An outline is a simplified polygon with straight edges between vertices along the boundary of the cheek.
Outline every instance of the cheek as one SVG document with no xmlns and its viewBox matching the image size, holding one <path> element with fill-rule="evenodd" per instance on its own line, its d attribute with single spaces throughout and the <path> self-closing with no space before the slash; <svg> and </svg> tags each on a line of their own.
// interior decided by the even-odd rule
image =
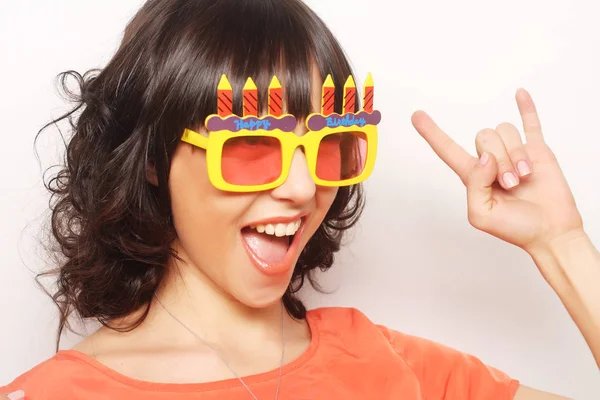
<svg viewBox="0 0 600 400">
<path fill-rule="evenodd" d="M 206 160 L 203 152 L 197 151 L 190 146 L 182 143 L 178 147 L 173 157 L 170 170 L 169 187 L 170 192 L 173 217 L 177 226 L 185 226 L 189 220 L 201 222 L 207 208 L 210 208 L 211 197 L 216 196 L 216 189 L 213 190 L 206 171 Z"/>
<path fill-rule="evenodd" d="M 302 246 L 305 246 L 323 222 L 336 197 L 338 192 L 338 188 L 332 187 L 317 187 L 315 195 L 315 208 L 305 229 L 306 234 Z"/>
<path fill-rule="evenodd" d="M 315 197 L 316 201 L 316 213 L 319 219 L 318 224 L 320 224 L 331 207 L 336 197 L 338 192 L 338 188 L 334 187 L 318 187 L 316 191 Z"/>
<path fill-rule="evenodd" d="M 210 182 L 207 175 L 205 155 L 203 151 L 197 150 L 186 144 L 182 144 L 177 150 L 172 161 L 170 175 L 170 187 L 172 214 L 179 241 L 192 261 L 197 264 L 204 266 L 213 265 L 221 261 L 214 258 L 227 253 L 224 249 L 229 248 L 236 243 L 239 231 L 237 223 L 252 202 L 247 196 L 237 196 L 217 190 Z"/>
<path fill-rule="evenodd" d="M 327 205 L 327 210 L 331 206 L 337 195 L 340 188 L 334 187 L 318 187 L 316 194 L 318 203 L 319 202 Z"/>
</svg>

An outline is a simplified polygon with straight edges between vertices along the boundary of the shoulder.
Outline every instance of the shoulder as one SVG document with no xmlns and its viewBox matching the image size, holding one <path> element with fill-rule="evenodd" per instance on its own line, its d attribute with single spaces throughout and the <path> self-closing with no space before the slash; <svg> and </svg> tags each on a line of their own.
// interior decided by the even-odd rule
<svg viewBox="0 0 600 400">
<path fill-rule="evenodd" d="M 364 339 L 367 336 L 376 337 L 389 346 L 400 356 L 409 358 L 419 352 L 421 356 L 425 356 L 429 353 L 448 353 L 449 356 L 458 354 L 450 348 L 430 340 L 400 332 L 374 322 L 362 312 L 356 308 L 334 307 L 325 307 L 312 310 L 307 313 L 307 318 L 311 326 L 318 328 L 320 334 L 332 334 L 338 337 L 348 337 L 352 336 Z"/>
<path fill-rule="evenodd" d="M 27 398 L 38 399 L 53 399 L 57 398 L 66 399 L 70 398 L 70 391 L 73 386 L 73 383 L 85 376 L 93 369 L 90 365 L 82 361 L 77 357 L 75 352 L 69 351 L 61 351 L 51 358 L 42 362 L 31 369 L 19 376 L 6 386 L 0 388 L 0 393 L 8 393 L 19 390 L 23 390 L 26 394 Z"/>
<path fill-rule="evenodd" d="M 377 326 L 364 314 L 356 308 L 344 307 L 324 307 L 308 311 L 307 316 L 308 321 L 325 328 L 334 328 L 339 329 L 350 328 L 377 329 Z"/>
<path fill-rule="evenodd" d="M 376 336 L 388 343 L 398 355 L 413 363 L 430 361 L 450 363 L 458 363 L 471 358 L 471 356 L 432 340 L 398 331 L 383 325 L 377 324 L 372 321 L 362 312 L 354 308 L 332 307 L 330 308 L 319 308 L 308 312 L 307 319 L 321 331 L 330 332 L 338 336 L 360 336 L 371 335 Z"/>
<path fill-rule="evenodd" d="M 335 307 L 327 307 L 312 310 L 308 312 L 307 319 L 312 330 L 318 334 L 319 340 L 322 344 L 329 345 L 328 347 L 352 349 L 355 352 L 369 356 L 375 353 L 386 353 L 398 357 L 398 355 L 392 347 L 389 338 L 383 332 L 381 327 L 373 322 L 363 313 L 357 309 L 353 308 Z"/>
<path fill-rule="evenodd" d="M 320 331 L 331 331 L 339 335 L 362 335 L 369 334 L 377 336 L 383 339 L 390 344 L 395 345 L 419 338 L 414 338 L 376 323 L 372 321 L 369 317 L 359 310 L 355 308 L 337 307 L 324 307 L 308 311 L 307 318 L 310 324 L 319 328 Z"/>
<path fill-rule="evenodd" d="M 309 312 L 307 318 L 310 324 L 318 328 L 323 341 L 335 342 L 336 347 L 341 347 L 370 358 L 374 355 L 380 358 L 383 353 L 388 360 L 392 355 L 398 359 L 418 381 L 422 392 L 426 398 L 443 398 L 446 391 L 460 394 L 467 398 L 512 399 L 520 383 L 504 373 L 484 363 L 476 357 L 432 340 L 400 332 L 373 322 L 363 313 L 353 308 L 320 308 Z"/>
</svg>

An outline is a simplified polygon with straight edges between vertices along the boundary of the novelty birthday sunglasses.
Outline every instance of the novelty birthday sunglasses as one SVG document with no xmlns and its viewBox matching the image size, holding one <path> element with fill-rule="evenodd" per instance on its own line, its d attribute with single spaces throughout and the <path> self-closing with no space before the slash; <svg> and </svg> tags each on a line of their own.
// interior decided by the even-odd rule
<svg viewBox="0 0 600 400">
<path fill-rule="evenodd" d="M 351 75 L 344 86 L 343 111 L 342 115 L 334 113 L 335 87 L 329 75 L 322 87 L 321 113 L 312 113 L 306 120 L 307 133 L 301 137 L 294 133 L 297 123 L 295 116 L 282 113 L 282 88 L 278 78 L 274 76 L 269 87 L 268 115 L 258 118 L 258 90 L 252 79 L 248 79 L 243 90 L 243 117 L 234 115 L 232 109 L 232 87 L 224 74 L 218 86 L 218 113 L 206 117 L 205 126 L 211 134 L 204 136 L 189 129 L 185 130 L 181 140 L 206 150 L 208 175 L 211 182 L 217 189 L 233 192 L 253 192 L 273 189 L 283 184 L 288 176 L 296 147 L 303 147 L 309 171 L 315 183 L 322 186 L 337 187 L 356 184 L 368 178 L 374 167 L 377 149 L 377 126 L 381 120 L 381 113 L 373 109 L 374 87 L 370 73 L 365 83 L 363 98 L 363 110 L 354 113 L 357 88 Z"/>
</svg>

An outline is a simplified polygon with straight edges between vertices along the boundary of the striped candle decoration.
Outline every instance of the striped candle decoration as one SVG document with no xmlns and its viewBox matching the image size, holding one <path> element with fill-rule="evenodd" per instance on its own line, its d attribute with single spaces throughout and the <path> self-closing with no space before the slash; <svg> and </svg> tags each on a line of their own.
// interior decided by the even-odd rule
<svg viewBox="0 0 600 400">
<path fill-rule="evenodd" d="M 258 116 L 258 91 L 256 85 L 251 78 L 248 78 L 245 85 L 243 89 L 243 116 Z"/>
<path fill-rule="evenodd" d="M 321 114 L 326 116 L 334 113 L 335 99 L 335 86 L 333 81 L 331 75 L 328 75 L 323 85 L 322 90 L 322 107 Z"/>
<path fill-rule="evenodd" d="M 270 84 L 269 89 L 269 97 L 268 102 L 269 114 L 273 116 L 280 117 L 283 113 L 282 105 L 283 100 L 282 95 L 282 87 L 280 82 L 276 76 L 274 76 Z"/>
<path fill-rule="evenodd" d="M 371 113 L 373 112 L 374 96 L 374 85 L 371 73 L 369 73 L 367 77 L 364 85 L 363 108 L 366 112 Z"/>
<path fill-rule="evenodd" d="M 221 79 L 219 83 L 217 92 L 218 92 L 217 104 L 218 110 L 218 115 L 222 117 L 226 117 L 233 114 L 233 102 L 232 104 L 233 92 L 232 87 L 226 76 L 227 75 L 222 75 Z"/>
<path fill-rule="evenodd" d="M 353 77 L 350 75 L 347 80 L 344 87 L 344 91 L 343 112 L 344 114 L 349 113 L 354 113 L 356 104 L 356 86 Z"/>
</svg>

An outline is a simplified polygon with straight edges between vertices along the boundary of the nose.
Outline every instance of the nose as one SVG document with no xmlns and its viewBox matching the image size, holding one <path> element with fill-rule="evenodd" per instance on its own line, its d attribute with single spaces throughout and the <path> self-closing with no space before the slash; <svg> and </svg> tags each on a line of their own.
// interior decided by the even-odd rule
<svg viewBox="0 0 600 400">
<path fill-rule="evenodd" d="M 301 148 L 297 148 L 294 153 L 288 176 L 285 182 L 280 186 L 272 190 L 272 196 L 279 200 L 286 200 L 296 204 L 302 205 L 308 202 L 315 196 L 316 190 L 316 185 L 312 177 L 308 168 L 306 158 Z"/>
</svg>

